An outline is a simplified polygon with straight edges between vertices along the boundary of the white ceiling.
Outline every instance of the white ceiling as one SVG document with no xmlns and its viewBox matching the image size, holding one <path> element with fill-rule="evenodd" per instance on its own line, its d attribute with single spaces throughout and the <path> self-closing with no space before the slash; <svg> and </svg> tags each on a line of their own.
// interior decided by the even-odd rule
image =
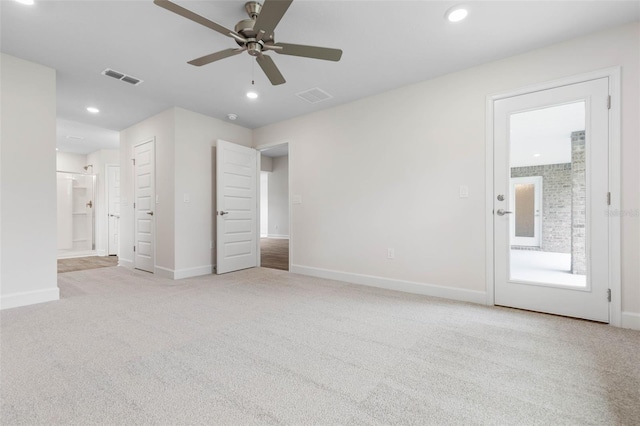
<svg viewBox="0 0 640 426">
<path fill-rule="evenodd" d="M 177 106 L 225 120 L 228 113 L 238 114 L 237 124 L 251 129 L 358 99 L 392 89 L 639 19 L 639 1 L 465 1 L 471 12 L 464 22 L 453 24 L 444 19 L 444 12 L 458 1 L 329 1 L 295 0 L 276 29 L 276 41 L 340 48 L 345 52 L 340 63 L 271 54 L 287 81 L 285 85 L 271 86 L 251 57 L 243 54 L 198 68 L 187 64 L 191 59 L 236 45 L 231 39 L 154 5 L 151 0 L 73 1 L 36 0 L 35 6 L 26 6 L 10 0 L 0 1 L 1 51 L 57 69 L 58 116 L 62 119 L 113 130 L 121 130 L 171 106 Z M 245 0 L 229 1 L 177 1 L 184 6 L 229 28 L 247 17 L 243 7 Z M 318 86 L 334 97 L 314 106 L 294 94 Z M 135 87 L 101 75 L 104 68 L 112 68 L 145 81 Z M 244 96 L 254 76 L 260 98 L 253 101 Z M 101 114 L 89 115 L 85 109 L 89 104 L 98 107 Z"/>
<path fill-rule="evenodd" d="M 117 131 L 59 118 L 57 120 L 57 147 L 60 151 L 85 155 L 103 149 L 119 149 L 119 132 Z"/>
<path fill-rule="evenodd" d="M 574 103 L 546 108 L 514 114 L 510 118 L 510 158 L 512 167 L 517 167 L 552 164 L 571 163 L 571 132 L 585 130 L 585 103 L 582 101 Z"/>
</svg>

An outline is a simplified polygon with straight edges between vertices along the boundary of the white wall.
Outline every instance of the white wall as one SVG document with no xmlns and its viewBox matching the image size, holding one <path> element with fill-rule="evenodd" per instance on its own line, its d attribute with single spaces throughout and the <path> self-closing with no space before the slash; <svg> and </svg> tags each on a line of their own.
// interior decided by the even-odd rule
<svg viewBox="0 0 640 426">
<path fill-rule="evenodd" d="M 156 142 L 156 192 L 158 199 L 155 212 L 156 224 L 156 273 L 173 278 L 180 278 L 211 273 L 215 254 L 214 233 L 214 192 L 213 188 L 214 162 L 214 148 L 218 138 L 247 146 L 252 144 L 251 130 L 210 117 L 179 108 L 172 108 L 131 127 L 121 132 L 121 248 L 121 265 L 133 266 L 133 187 L 132 158 L 134 144 L 153 138 Z"/>
<path fill-rule="evenodd" d="M 155 262 L 156 267 L 164 268 L 170 270 L 174 269 L 175 234 L 174 197 L 175 179 L 174 156 L 175 126 L 175 109 L 172 108 L 149 118 L 120 132 L 120 160 L 121 204 L 119 265 L 133 267 L 134 224 L 133 205 L 134 198 L 133 189 L 133 170 L 134 146 L 151 139 L 155 139 L 156 166 L 155 170 L 157 203 L 155 207 L 154 215 L 156 231 Z"/>
<path fill-rule="evenodd" d="M 56 163 L 57 171 L 87 174 L 87 173 L 91 174 L 92 172 L 91 168 L 84 170 L 84 167 L 89 164 L 86 155 L 73 153 L 61 152 L 57 151 L 56 154 Z"/>
<path fill-rule="evenodd" d="M 0 185 L 2 197 L 0 208 L 0 306 L 2 309 L 59 299 L 59 291 L 57 285 L 56 182 L 56 74 L 52 69 L 4 54 L 0 55 L 0 87 L 1 91 L 0 126 Z"/>
<path fill-rule="evenodd" d="M 273 237 L 289 237 L 289 173 L 288 156 L 282 156 L 272 158 L 272 172 L 268 173 L 269 184 L 268 187 L 268 236 Z"/>
<path fill-rule="evenodd" d="M 210 273 L 215 262 L 215 239 L 214 204 L 215 190 L 213 186 L 215 169 L 213 153 L 218 139 L 250 147 L 252 143 L 252 132 L 248 129 L 210 117 L 176 107 L 175 170 L 175 196 L 176 244 L 174 277 L 179 278 Z M 188 194 L 189 202 L 185 202 L 185 194 Z"/>
<path fill-rule="evenodd" d="M 486 96 L 537 83 L 618 65 L 623 67 L 622 94 L 622 207 L 630 215 L 622 218 L 622 268 L 623 312 L 640 313 L 640 229 L 638 215 L 632 215 L 640 209 L 639 92 L 639 26 L 635 23 L 412 85 L 355 102 L 254 130 L 255 147 L 289 142 L 292 180 L 291 195 L 302 195 L 302 204 L 292 205 L 293 247 L 292 256 L 293 271 L 396 287 L 484 303 L 486 293 L 485 270 L 485 220 L 489 210 L 485 204 L 485 165 L 485 109 Z M 459 199 L 458 189 L 461 184 L 468 185 L 470 197 Z M 396 260 L 387 260 L 387 248 L 395 248 Z"/>
<path fill-rule="evenodd" d="M 261 154 L 261 171 L 267 172 L 271 172 L 273 167 L 273 162 L 272 158 Z"/>
<path fill-rule="evenodd" d="M 120 165 L 120 150 L 99 150 L 87 155 L 86 159 L 86 163 L 94 166 L 88 170 L 96 175 L 95 212 L 95 243 L 96 251 L 99 256 L 106 256 L 108 249 L 108 211 L 106 167 L 108 164 L 113 165 Z"/>
</svg>

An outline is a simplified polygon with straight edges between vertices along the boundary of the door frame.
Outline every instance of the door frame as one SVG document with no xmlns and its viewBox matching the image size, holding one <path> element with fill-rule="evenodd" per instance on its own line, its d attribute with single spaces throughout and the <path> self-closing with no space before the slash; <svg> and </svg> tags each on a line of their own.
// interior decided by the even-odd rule
<svg viewBox="0 0 640 426">
<path fill-rule="evenodd" d="M 621 67 L 617 66 L 523 87 L 491 95 L 486 96 L 485 149 L 485 184 L 486 190 L 485 207 L 486 275 L 486 305 L 495 305 L 495 284 L 494 199 L 494 102 L 503 99 L 588 81 L 608 77 L 611 102 L 609 113 L 609 167 L 608 175 L 611 198 L 609 212 L 619 211 L 621 205 Z M 621 218 L 609 213 L 608 217 L 609 235 L 609 287 L 611 291 L 611 299 L 609 313 L 609 325 L 621 327 Z"/>
<path fill-rule="evenodd" d="M 133 209 L 133 218 L 134 222 L 133 231 L 133 244 L 135 247 L 138 227 L 136 216 L 136 209 L 135 205 L 136 201 L 136 166 L 135 162 L 136 154 L 136 148 L 147 143 L 152 143 L 154 150 L 153 164 L 154 164 L 153 172 L 154 190 L 154 199 L 151 204 L 154 208 L 154 214 L 157 215 L 156 204 L 157 197 L 156 176 L 156 139 L 155 136 L 136 143 L 132 146 L 131 158 L 133 162 L 132 171 L 133 199 L 132 203 Z M 157 269 L 156 265 L 157 253 L 157 221 L 155 217 L 152 223 L 152 228 L 154 237 L 153 248 L 153 271 L 142 271 L 155 274 Z M 132 253 L 132 265 L 133 269 L 136 269 L 136 254 L 134 250 Z"/>
<path fill-rule="evenodd" d="M 292 268 L 293 250 L 294 245 L 293 241 L 294 231 L 293 227 L 292 190 L 292 177 L 291 168 L 294 149 L 292 144 L 289 139 L 263 144 L 255 147 L 259 154 L 263 151 L 280 145 L 287 144 L 288 148 L 288 199 L 289 221 L 289 245 L 288 268 L 287 272 L 291 272 Z M 261 267 L 260 238 L 260 222 L 258 219 L 258 266 Z M 258 211 L 260 211 L 260 180 L 258 176 Z M 260 165 L 258 165 L 258 174 L 260 171 Z"/>
<path fill-rule="evenodd" d="M 109 187 L 109 169 L 116 167 L 120 170 L 120 163 L 106 163 L 105 166 L 104 180 L 105 190 L 105 203 L 106 207 L 105 211 L 106 221 L 106 248 L 105 246 L 106 255 L 109 256 L 110 232 L 111 229 L 109 219 L 109 202 L 111 194 Z M 118 246 L 115 255 L 119 257 L 120 251 L 120 230 L 117 231 L 119 232 L 118 239 Z M 118 224 L 120 223 L 118 220 Z"/>
</svg>

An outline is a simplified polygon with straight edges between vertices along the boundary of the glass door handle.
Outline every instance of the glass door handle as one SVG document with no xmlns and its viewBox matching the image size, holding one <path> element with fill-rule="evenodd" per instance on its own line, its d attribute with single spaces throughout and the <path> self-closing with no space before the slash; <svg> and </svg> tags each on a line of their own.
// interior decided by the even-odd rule
<svg viewBox="0 0 640 426">
<path fill-rule="evenodd" d="M 511 214 L 514 212 L 508 211 L 506 211 L 502 209 L 498 209 L 496 212 L 498 216 L 503 216 L 507 214 Z"/>
</svg>

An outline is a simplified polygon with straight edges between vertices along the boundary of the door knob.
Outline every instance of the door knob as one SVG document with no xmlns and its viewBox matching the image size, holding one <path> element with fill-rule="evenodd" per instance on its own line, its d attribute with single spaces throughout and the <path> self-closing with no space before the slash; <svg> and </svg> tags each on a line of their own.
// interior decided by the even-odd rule
<svg viewBox="0 0 640 426">
<path fill-rule="evenodd" d="M 87 207 L 92 208 L 93 206 L 93 204 L 91 200 L 90 199 L 88 203 L 86 203 L 86 205 Z"/>
<path fill-rule="evenodd" d="M 506 211 L 502 209 L 498 209 L 496 212 L 498 216 L 503 216 L 507 214 L 511 214 L 514 212 L 508 211 Z"/>
<path fill-rule="evenodd" d="M 225 215 L 230 213 L 226 211 L 220 211 L 219 214 L 220 216 L 224 216 Z"/>
<path fill-rule="evenodd" d="M 154 215 L 153 211 L 149 211 L 148 213 L 147 211 L 147 214 L 153 216 Z"/>
</svg>

